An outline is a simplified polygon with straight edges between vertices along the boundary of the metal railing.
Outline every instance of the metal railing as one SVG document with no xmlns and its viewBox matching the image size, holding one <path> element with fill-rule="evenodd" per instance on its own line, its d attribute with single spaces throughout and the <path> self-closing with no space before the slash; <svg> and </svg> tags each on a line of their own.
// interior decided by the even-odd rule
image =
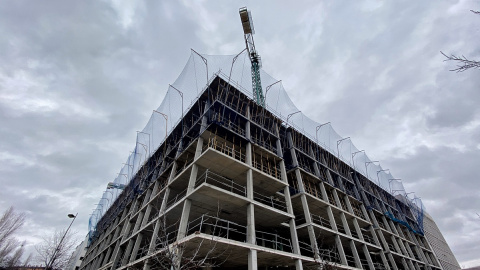
<svg viewBox="0 0 480 270">
<path fill-rule="evenodd" d="M 187 191 L 187 189 L 184 190 L 179 193 L 174 197 L 168 201 L 167 200 L 166 209 L 167 209 L 171 206 L 185 197 L 186 197 Z"/>
<path fill-rule="evenodd" d="M 286 204 L 285 200 L 281 200 L 279 197 L 275 196 L 266 196 L 257 192 L 254 192 L 254 200 L 263 204 L 274 208 L 282 211 L 286 212 L 287 208 L 286 209 Z"/>
<path fill-rule="evenodd" d="M 281 171 L 279 165 L 272 162 L 269 162 L 266 164 L 261 163 L 255 160 L 253 161 L 252 162 L 252 166 L 258 170 L 263 172 L 279 180 L 281 180 Z"/>
<path fill-rule="evenodd" d="M 195 183 L 195 189 L 202 184 L 205 183 L 215 186 L 227 191 L 240 195 L 247 198 L 247 189 L 245 186 L 235 183 L 233 179 L 226 178 L 208 170 L 198 178 Z M 258 192 L 254 192 L 253 197 L 254 200 L 263 204 L 274 208 L 282 211 L 286 211 L 286 203 L 283 197 L 277 196 L 267 196 L 263 194 Z"/>
<path fill-rule="evenodd" d="M 211 148 L 216 150 L 224 154 L 242 162 L 245 163 L 246 158 L 245 156 L 245 152 L 246 150 L 241 148 L 241 147 L 229 142 L 222 142 L 218 141 L 214 136 L 214 138 L 210 138 L 203 148 L 202 152 L 206 152 L 207 148 Z M 243 154 L 242 152 L 243 149 Z"/>
<path fill-rule="evenodd" d="M 239 195 L 246 197 L 247 195 L 246 187 L 239 184 L 235 183 L 233 179 L 229 179 L 207 170 L 206 172 L 199 177 L 198 178 L 195 183 L 195 188 L 199 186 L 204 183 L 207 183 Z"/>
<path fill-rule="evenodd" d="M 187 229 L 189 235 L 198 232 L 241 242 L 247 242 L 247 227 L 231 221 L 204 214 L 189 223 Z M 260 231 L 255 231 L 256 239 L 255 244 L 264 247 L 287 252 L 292 252 L 292 247 L 290 239 L 282 237 L 278 234 Z"/>
<path fill-rule="evenodd" d="M 311 214 L 312 223 L 313 222 L 317 224 L 327 228 L 332 229 L 331 225 L 329 220 L 321 216 L 317 215 Z"/>
<path fill-rule="evenodd" d="M 371 238 L 371 236 L 367 234 L 363 234 L 363 237 L 365 241 L 371 244 L 377 245 L 376 244 L 374 240 L 372 236 Z"/>
</svg>

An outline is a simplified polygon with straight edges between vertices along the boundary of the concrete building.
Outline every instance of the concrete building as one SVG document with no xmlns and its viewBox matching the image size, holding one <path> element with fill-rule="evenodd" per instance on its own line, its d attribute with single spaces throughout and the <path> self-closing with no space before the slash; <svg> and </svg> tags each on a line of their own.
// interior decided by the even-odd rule
<svg viewBox="0 0 480 270">
<path fill-rule="evenodd" d="M 78 245 L 72 255 L 67 265 L 66 270 L 77 270 L 79 269 L 86 252 L 86 246 L 88 242 L 88 235 L 87 238 Z"/>
<path fill-rule="evenodd" d="M 425 212 L 424 219 L 424 226 L 425 236 L 430 244 L 439 261 L 441 265 L 444 270 L 456 270 L 461 269 L 459 264 L 449 246 L 433 219 L 429 214 Z"/>
<path fill-rule="evenodd" d="M 244 52 L 234 56 L 207 56 L 192 52 L 189 62 L 175 83 L 169 89 L 162 105 L 155 111 L 145 129 L 138 134 L 135 148 L 116 180 L 110 183 L 91 219 L 87 251 L 79 269 L 163 269 L 172 257 L 181 264 L 190 262 L 178 258 L 207 258 L 201 266 L 209 268 L 254 269 L 325 269 L 327 265 L 340 269 L 443 269 L 423 231 L 423 207 L 408 198 L 402 184 L 344 138 L 339 137 L 329 125 L 316 123 L 306 117 L 291 103 L 286 92 L 277 81 L 262 71 L 262 81 L 268 85 L 265 89 L 265 108 L 252 99 L 252 90 L 247 88 L 251 82 L 243 76 L 251 68 L 236 59 L 246 57 Z M 342 143 L 350 143 L 344 148 Z"/>
</svg>

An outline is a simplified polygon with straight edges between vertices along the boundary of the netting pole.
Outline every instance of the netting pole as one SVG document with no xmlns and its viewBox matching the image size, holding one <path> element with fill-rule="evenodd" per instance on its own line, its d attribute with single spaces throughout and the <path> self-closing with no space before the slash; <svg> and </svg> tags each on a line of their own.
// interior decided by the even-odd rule
<svg viewBox="0 0 480 270">
<path fill-rule="evenodd" d="M 362 152 L 365 153 L 365 150 L 362 150 L 352 153 L 352 161 L 354 170 L 356 170 L 355 165 L 354 159 L 355 155 Z"/>
<path fill-rule="evenodd" d="M 176 90 L 179 95 L 180 95 L 182 102 L 181 108 L 182 112 L 181 116 L 182 118 L 182 138 L 184 134 L 184 103 L 183 92 L 171 85 L 168 86 L 172 87 L 175 91 Z"/>
<path fill-rule="evenodd" d="M 381 172 L 385 172 L 390 170 L 388 169 L 384 169 L 377 171 L 377 179 L 379 187 L 381 187 L 380 181 L 379 178 L 379 173 Z"/>
<path fill-rule="evenodd" d="M 369 162 L 365 162 L 366 174 L 367 179 L 370 179 L 368 175 L 368 167 L 370 164 L 379 163 L 379 161 L 367 161 Z"/>
<path fill-rule="evenodd" d="M 346 137 L 346 138 L 341 139 L 337 141 L 337 157 L 340 165 L 339 150 L 339 145 L 345 140 L 350 139 L 350 137 Z"/>
</svg>

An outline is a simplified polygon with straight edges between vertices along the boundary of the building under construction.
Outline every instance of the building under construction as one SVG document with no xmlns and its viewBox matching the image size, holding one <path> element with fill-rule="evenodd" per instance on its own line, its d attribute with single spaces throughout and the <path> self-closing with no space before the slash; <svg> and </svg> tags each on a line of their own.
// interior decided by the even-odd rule
<svg viewBox="0 0 480 270">
<path fill-rule="evenodd" d="M 329 123 L 321 124 L 306 117 L 291 101 L 281 83 L 263 71 L 253 43 L 251 17 L 245 10 L 241 11 L 247 49 L 236 55 L 226 56 L 201 55 L 193 51 L 182 73 L 168 91 L 161 105 L 155 110 L 145 128 L 138 133 L 135 147 L 115 180 L 109 184 L 90 220 L 87 250 L 79 269 L 192 269 L 197 267 L 243 269 L 273 268 L 298 269 L 369 269 L 443 269 L 423 232 L 423 209 L 420 199 L 407 195 L 401 182 L 355 147 L 350 139 L 340 137 Z"/>
</svg>

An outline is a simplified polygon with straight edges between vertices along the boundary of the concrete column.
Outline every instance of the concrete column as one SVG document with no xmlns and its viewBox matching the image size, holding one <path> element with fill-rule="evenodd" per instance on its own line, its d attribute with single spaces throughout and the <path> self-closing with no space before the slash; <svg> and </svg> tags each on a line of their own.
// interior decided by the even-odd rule
<svg viewBox="0 0 480 270">
<path fill-rule="evenodd" d="M 380 251 L 380 256 L 382 261 L 385 268 L 385 269 L 389 270 L 391 269 L 390 265 L 389 265 L 386 257 L 384 252 L 382 251 Z"/>
<path fill-rule="evenodd" d="M 356 267 L 362 269 L 362 266 L 358 252 L 355 245 L 354 240 L 349 240 L 350 247 L 354 258 Z"/>
<path fill-rule="evenodd" d="M 410 245 L 408 242 L 405 246 L 409 254 L 412 259 L 415 259 L 415 257 L 411 248 L 410 249 Z"/>
<path fill-rule="evenodd" d="M 140 228 L 140 226 L 143 220 L 144 212 L 140 212 L 137 216 L 135 223 L 135 225 L 132 233 L 133 233 L 137 232 Z"/>
<path fill-rule="evenodd" d="M 388 251 L 387 256 L 390 262 L 392 267 L 394 270 L 398 270 L 398 268 L 391 252 L 389 252 Z"/>
<path fill-rule="evenodd" d="M 370 254 L 368 250 L 367 245 L 363 244 L 362 247 L 363 252 L 368 264 L 370 270 L 375 270 L 375 268 L 372 261 Z"/>
<path fill-rule="evenodd" d="M 340 201 L 339 197 L 336 191 L 336 189 L 333 189 L 332 191 L 336 206 L 341 209 L 343 209 L 343 208 Z M 344 210 L 346 210 L 345 208 Z"/>
<path fill-rule="evenodd" d="M 179 240 L 186 236 L 189 216 L 191 208 L 191 204 L 192 204 L 190 199 L 185 199 L 183 206 L 182 214 L 180 219 L 179 228 L 177 236 L 177 240 Z M 197 176 L 198 172 L 198 165 L 194 163 L 192 166 L 192 169 L 190 173 L 189 181 L 187 189 L 187 195 L 191 193 L 194 189 Z M 197 143 L 195 155 L 194 160 L 196 161 L 201 154 L 201 151 L 203 147 L 203 138 L 199 136 Z"/>
<path fill-rule="evenodd" d="M 128 238 L 128 235 L 130 231 L 132 224 L 131 226 L 132 222 L 131 224 L 128 218 L 126 221 L 126 225 L 125 223 L 124 228 L 122 235 L 123 234 L 121 241 L 123 242 L 124 241 Z"/>
<path fill-rule="evenodd" d="M 410 266 L 406 269 L 413 269 L 411 270 L 415 269 L 415 267 L 412 261 L 413 260 L 407 259 L 406 262 L 407 260 L 407 265 Z"/>
<path fill-rule="evenodd" d="M 180 221 L 179 226 L 177 237 L 177 241 L 180 240 L 185 237 L 187 232 L 186 232 L 188 224 L 188 220 L 191 208 L 191 200 L 189 199 L 185 199 L 183 206 L 182 213 Z"/>
<path fill-rule="evenodd" d="M 111 245 L 107 250 L 106 254 L 102 263 L 102 265 L 104 265 L 108 263 L 109 262 L 109 258 L 111 254 L 112 250 L 113 252 L 113 248 Z"/>
<path fill-rule="evenodd" d="M 391 229 L 389 224 L 388 221 L 385 216 L 383 216 L 381 217 L 383 222 L 385 226 L 387 231 L 392 232 L 393 232 L 392 229 Z"/>
<path fill-rule="evenodd" d="M 338 229 L 336 223 L 331 206 L 327 206 L 327 213 L 329 218 L 330 224 L 333 230 L 338 232 Z"/>
<path fill-rule="evenodd" d="M 364 216 L 364 219 L 368 221 L 368 222 L 372 222 L 371 221 L 368 214 L 366 209 L 363 203 L 362 205 L 361 203 L 360 208 Z"/>
<path fill-rule="evenodd" d="M 326 202 L 329 202 L 328 195 L 326 191 L 325 185 L 322 181 L 320 184 L 320 188 L 323 200 Z"/>
<path fill-rule="evenodd" d="M 392 235 L 391 238 L 393 244 L 395 249 L 395 253 L 396 252 L 400 254 L 402 254 L 401 250 L 396 240 L 395 236 Z"/>
<path fill-rule="evenodd" d="M 126 247 L 124 255 L 121 262 L 122 266 L 126 264 L 127 264 L 131 251 L 133 247 L 134 243 L 133 239 L 130 239 L 128 242 L 127 247 Z"/>
<path fill-rule="evenodd" d="M 357 218 L 354 218 L 353 220 L 354 228 L 360 240 L 365 241 L 365 238 L 364 240 L 363 234 L 357 220 Z"/>
<path fill-rule="evenodd" d="M 144 264 L 143 269 L 144 270 L 150 270 L 150 263 L 148 259 L 147 259 Z"/>
<path fill-rule="evenodd" d="M 349 196 L 347 195 L 345 195 L 344 198 L 345 203 L 347 207 L 347 209 L 345 209 L 345 210 L 354 215 L 355 215 L 353 208 L 350 202 Z"/>
<path fill-rule="evenodd" d="M 149 217 L 150 218 L 152 207 L 153 206 L 149 204 L 146 209 L 144 215 L 143 219 L 140 226 L 141 227 L 145 226 L 148 222 Z"/>
<path fill-rule="evenodd" d="M 340 215 L 341 221 L 346 233 L 348 236 L 352 236 L 347 220 L 345 214 L 342 212 Z"/>
<path fill-rule="evenodd" d="M 143 234 L 141 233 L 139 233 L 135 241 L 135 242 L 130 258 L 129 262 L 133 262 L 137 256 L 138 252 L 139 249 L 143 238 Z"/>
<path fill-rule="evenodd" d="M 334 183 L 333 178 L 332 178 L 330 170 L 328 170 L 330 169 L 326 170 L 327 179 L 330 185 L 335 186 Z"/>
<path fill-rule="evenodd" d="M 256 246 L 255 214 L 253 200 L 254 196 L 253 181 L 253 173 L 251 168 L 253 159 L 252 146 L 250 142 L 246 146 L 246 163 L 249 167 L 247 174 L 247 198 L 250 202 L 247 206 L 247 242 Z M 253 249 L 249 249 L 248 254 L 248 270 L 255 270 L 258 268 L 257 261 L 257 251 Z M 245 127 L 245 132 L 247 139 L 251 139 L 250 123 L 248 120 Z M 251 119 L 250 108 L 248 105 L 246 110 L 247 114 L 247 118 L 250 120 Z"/>
<path fill-rule="evenodd" d="M 401 261 L 404 269 L 409 269 L 409 267 L 407 263 L 405 258 L 401 258 Z"/>
<path fill-rule="evenodd" d="M 318 258 L 319 255 L 317 242 L 312 223 L 308 202 L 305 193 L 305 189 L 303 183 L 302 177 L 299 169 L 297 168 L 295 171 L 295 175 L 297 180 L 297 184 L 300 192 L 300 199 L 301 199 L 304 216 L 307 224 L 307 229 L 309 236 L 310 244 L 314 253 L 315 258 Z M 290 150 L 292 158 L 293 165 L 298 167 L 298 161 L 296 155 L 295 149 L 293 146 L 292 134 L 288 131 L 287 136 L 288 143 L 290 146 Z"/>
<path fill-rule="evenodd" d="M 301 255 L 296 227 L 295 219 L 293 218 L 289 220 L 289 225 L 291 237 L 293 248 L 295 254 Z M 287 207 L 287 213 L 294 215 L 293 207 L 290 194 L 289 186 L 284 188 L 284 194 Z M 281 177 L 282 181 L 288 184 L 288 182 L 284 160 L 282 159 L 279 164 L 281 173 Z M 279 139 L 276 142 L 277 150 L 277 154 L 280 158 L 283 154 L 281 142 Z M 301 259 L 296 259 L 295 264 L 296 270 L 303 270 L 303 265 Z M 280 137 L 279 134 L 278 125 L 276 128 L 277 136 Z"/>
<path fill-rule="evenodd" d="M 116 245 L 113 255 L 113 260 L 112 265 L 110 269 L 113 270 L 117 269 L 116 268 L 116 266 L 120 259 L 120 255 L 122 252 L 121 244 L 121 240 L 119 240 Z"/>
<path fill-rule="evenodd" d="M 406 238 L 399 226 L 399 225 L 394 223 L 395 227 L 397 232 L 400 237 L 406 239 Z"/>
<path fill-rule="evenodd" d="M 342 243 L 339 235 L 336 235 L 335 237 L 335 241 L 337 248 L 338 251 L 340 256 L 341 263 L 344 265 L 348 265 L 348 264 Z"/>
<path fill-rule="evenodd" d="M 402 253 L 403 255 L 408 257 L 409 255 L 406 249 L 402 239 L 400 239 L 402 238 L 398 239 L 398 244 L 400 248 L 402 251 Z"/>
</svg>

